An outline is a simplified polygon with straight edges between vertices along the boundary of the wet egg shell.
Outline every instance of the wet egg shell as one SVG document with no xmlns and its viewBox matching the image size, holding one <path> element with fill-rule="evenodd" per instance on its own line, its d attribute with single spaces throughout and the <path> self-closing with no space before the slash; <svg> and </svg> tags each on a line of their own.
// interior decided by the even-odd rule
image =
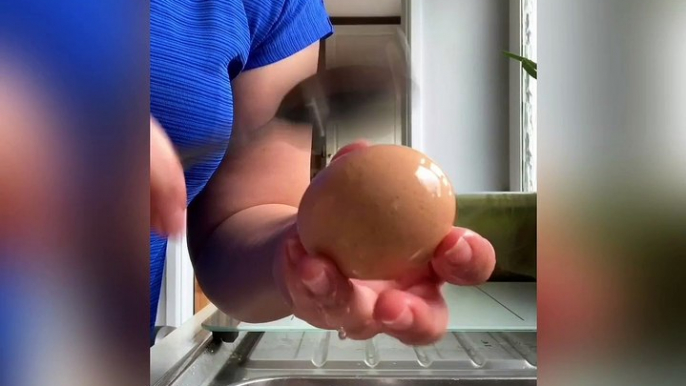
<svg viewBox="0 0 686 386">
<path fill-rule="evenodd" d="M 425 155 L 409 147 L 394 145 L 375 145 L 348 153 L 333 162 L 315 177 L 302 198 L 297 219 L 298 232 L 305 248 L 309 253 L 322 255 L 333 259 L 342 273 L 351 278 L 371 280 L 386 280 L 398 278 L 417 268 L 425 267 L 441 240 L 447 235 L 455 221 L 456 211 L 456 202 L 451 184 L 438 165 Z"/>
</svg>

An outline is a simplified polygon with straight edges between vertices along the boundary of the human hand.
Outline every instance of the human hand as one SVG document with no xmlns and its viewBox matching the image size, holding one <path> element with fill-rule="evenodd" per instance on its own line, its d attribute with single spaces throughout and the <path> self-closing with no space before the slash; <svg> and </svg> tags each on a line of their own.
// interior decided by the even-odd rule
<svg viewBox="0 0 686 386">
<path fill-rule="evenodd" d="M 493 247 L 486 239 L 467 229 L 453 227 L 436 249 L 432 259 L 425 268 L 400 279 L 391 281 L 368 281 L 346 278 L 338 269 L 333 261 L 324 256 L 310 256 L 299 241 L 297 231 L 294 226 L 286 238 L 283 254 L 277 261 L 275 273 L 285 297 L 291 305 L 294 315 L 318 328 L 344 331 L 348 338 L 363 340 L 384 332 L 409 345 L 424 345 L 433 343 L 440 339 L 446 331 L 448 320 L 448 309 L 441 292 L 441 286 L 446 282 L 457 285 L 475 285 L 485 282 L 493 271 L 495 264 L 495 253 Z M 341 150 L 334 158 L 368 145 L 364 143 L 356 143 Z"/>
<path fill-rule="evenodd" d="M 156 120 L 151 117 L 150 122 L 150 211 L 150 222 L 153 230 L 164 235 L 177 235 L 182 233 L 185 227 L 186 193 L 185 180 L 182 166 L 169 138 Z"/>
</svg>

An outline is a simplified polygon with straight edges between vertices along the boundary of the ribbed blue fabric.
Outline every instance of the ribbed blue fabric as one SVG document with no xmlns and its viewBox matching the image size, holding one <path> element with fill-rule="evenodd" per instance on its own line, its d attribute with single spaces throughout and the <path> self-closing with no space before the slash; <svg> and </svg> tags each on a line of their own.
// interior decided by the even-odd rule
<svg viewBox="0 0 686 386">
<path fill-rule="evenodd" d="M 283 59 L 330 35 L 333 29 L 321 0 L 151 0 L 150 7 L 150 98 L 151 113 L 165 129 L 174 144 L 181 149 L 193 148 L 219 140 L 229 143 L 234 112 L 231 80 L 242 71 L 265 66 Z M 151 233 L 150 292 L 151 297 L 150 320 L 151 337 L 154 328 L 165 262 L 166 240 Z M 217 168 L 225 149 L 219 149 L 185 173 L 189 203 L 198 195 Z"/>
</svg>

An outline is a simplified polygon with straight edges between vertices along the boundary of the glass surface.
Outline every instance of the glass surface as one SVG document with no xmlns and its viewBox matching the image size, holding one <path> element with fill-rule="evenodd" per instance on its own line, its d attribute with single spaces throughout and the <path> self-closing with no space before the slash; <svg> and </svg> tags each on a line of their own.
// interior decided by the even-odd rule
<svg viewBox="0 0 686 386">
<path fill-rule="evenodd" d="M 476 287 L 461 287 L 449 285 L 444 286 L 444 295 L 450 311 L 448 330 L 457 332 L 462 331 L 535 331 L 537 326 L 536 309 L 536 283 L 489 283 Z M 241 322 L 218 311 L 203 322 L 203 327 L 209 330 L 225 332 L 232 331 L 309 331 L 318 329 L 299 319 L 292 316 L 271 322 L 257 324 Z"/>
</svg>

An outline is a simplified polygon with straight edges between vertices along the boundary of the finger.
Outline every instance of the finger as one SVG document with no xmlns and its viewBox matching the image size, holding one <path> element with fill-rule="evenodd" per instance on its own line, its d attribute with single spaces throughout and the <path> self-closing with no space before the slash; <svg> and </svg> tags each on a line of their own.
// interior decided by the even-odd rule
<svg viewBox="0 0 686 386">
<path fill-rule="evenodd" d="M 365 140 L 359 140 L 352 143 L 341 148 L 332 158 L 332 162 L 337 159 L 353 151 L 371 146 L 369 142 Z"/>
<path fill-rule="evenodd" d="M 342 330 L 345 334 L 345 337 L 352 340 L 368 340 L 381 333 L 381 328 L 371 317 L 367 319 L 369 321 L 363 326 L 358 328 L 350 327 L 343 327 Z"/>
<path fill-rule="evenodd" d="M 321 314 L 333 328 L 341 328 L 352 333 L 364 331 L 371 327 L 375 294 L 369 289 L 355 285 L 347 278 L 343 276 L 333 264 L 325 259 L 310 257 L 302 260 L 299 265 L 299 276 L 306 293 L 306 297 Z"/>
<path fill-rule="evenodd" d="M 396 338 L 407 345 L 427 345 L 438 341 L 445 333 L 448 320 L 448 310 L 439 288 L 436 284 L 428 283 L 413 287 L 410 291 L 403 291 L 391 289 L 380 294 L 376 304 L 374 318 L 383 325 L 383 332 Z"/>
<path fill-rule="evenodd" d="M 365 285 L 361 285 L 356 281 L 352 279 L 353 287 L 353 293 L 351 299 L 343 313 L 334 316 L 337 328 L 342 329 L 345 333 L 347 338 L 354 340 L 368 340 L 381 332 L 381 326 L 373 319 L 374 306 L 378 296 L 377 292 Z"/>
<path fill-rule="evenodd" d="M 348 278 L 344 277 L 333 263 L 325 258 L 308 256 L 301 245 L 290 244 L 289 272 L 286 281 L 294 307 L 298 316 L 315 325 L 322 328 L 334 329 L 343 328 L 350 338 L 370 334 L 374 327 L 372 317 L 375 294 L 372 290 L 353 284 Z"/>
<path fill-rule="evenodd" d="M 352 283 L 339 272 L 334 263 L 327 259 L 319 257 L 314 257 L 309 255 L 300 241 L 296 237 L 292 237 L 287 240 L 288 274 L 287 283 L 294 298 L 305 306 L 315 305 L 319 307 L 336 308 L 346 304 L 350 299 L 352 291 Z"/>
<path fill-rule="evenodd" d="M 288 251 L 288 262 L 286 283 L 295 307 L 304 310 L 310 310 L 316 308 L 333 310 L 344 306 L 350 300 L 352 289 L 352 284 L 338 273 L 333 263 L 324 259 L 309 256 L 300 243 L 290 239 L 287 245 Z"/>
<path fill-rule="evenodd" d="M 151 120 L 150 176 L 151 218 L 151 225 L 155 231 L 167 235 L 177 235 L 183 233 L 185 227 L 186 193 L 183 169 L 169 139 L 155 122 Z"/>
<path fill-rule="evenodd" d="M 456 285 L 478 285 L 488 280 L 495 268 L 495 252 L 490 242 L 481 236 L 470 230 L 455 227 L 451 231 L 436 249 L 435 256 L 432 261 L 432 266 L 437 275 L 443 280 Z"/>
</svg>

